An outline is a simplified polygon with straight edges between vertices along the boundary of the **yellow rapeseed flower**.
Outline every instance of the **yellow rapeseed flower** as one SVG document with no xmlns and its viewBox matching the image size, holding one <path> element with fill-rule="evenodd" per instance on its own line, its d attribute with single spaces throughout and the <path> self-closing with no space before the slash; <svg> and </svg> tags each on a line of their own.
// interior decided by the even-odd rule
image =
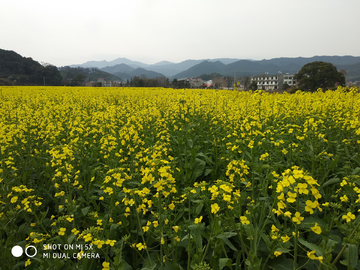
<svg viewBox="0 0 360 270">
<path fill-rule="evenodd" d="M 348 214 L 341 216 L 343 217 L 341 218 L 346 220 L 346 222 L 350 222 L 350 221 L 355 219 L 355 215 L 350 212 L 346 213 Z"/>
<path fill-rule="evenodd" d="M 66 228 L 60 228 L 59 233 L 58 231 L 58 235 L 63 236 L 65 235 Z"/>
<path fill-rule="evenodd" d="M 294 218 L 293 216 L 292 221 L 298 224 L 300 224 L 303 219 L 305 218 L 300 216 L 302 215 L 298 212 L 296 212 Z"/>
<path fill-rule="evenodd" d="M 211 205 L 211 213 L 212 213 L 216 214 L 220 209 L 219 205 L 216 203 L 215 203 Z"/>
<path fill-rule="evenodd" d="M 248 225 L 250 224 L 250 221 L 248 220 L 246 216 L 240 216 L 240 219 L 241 223 L 245 225 L 245 224 Z"/>
<path fill-rule="evenodd" d="M 203 218 L 203 216 L 198 217 L 200 218 L 195 218 L 195 219 L 194 223 L 197 224 L 201 222 Z"/>
<path fill-rule="evenodd" d="M 321 227 L 318 226 L 316 222 L 315 224 L 312 228 L 311 226 L 311 230 L 317 234 L 321 234 L 322 230 L 321 231 Z"/>
<path fill-rule="evenodd" d="M 280 251 L 275 251 L 274 254 L 277 258 L 279 256 L 283 253 Z"/>
<path fill-rule="evenodd" d="M 106 262 L 103 262 L 102 265 L 103 266 L 102 270 L 109 270 L 110 268 L 110 263 Z"/>
</svg>

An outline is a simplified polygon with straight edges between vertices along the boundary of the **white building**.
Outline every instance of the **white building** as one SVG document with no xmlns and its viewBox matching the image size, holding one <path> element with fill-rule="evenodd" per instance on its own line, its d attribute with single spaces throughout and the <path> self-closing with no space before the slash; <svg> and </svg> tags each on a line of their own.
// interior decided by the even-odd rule
<svg viewBox="0 0 360 270">
<path fill-rule="evenodd" d="M 254 80 L 257 84 L 257 89 L 264 90 L 282 90 L 282 86 L 286 83 L 290 86 L 295 86 L 296 84 L 296 80 L 294 79 L 294 75 L 284 74 L 270 75 L 266 74 L 262 74 L 262 75 L 253 76 L 251 79 L 252 83 Z"/>
<path fill-rule="evenodd" d="M 264 74 L 260 75 L 254 76 L 251 78 L 252 83 L 254 80 L 257 84 L 257 88 L 261 90 L 275 90 L 280 89 L 279 84 L 279 79 L 280 75 L 273 75 Z M 281 78 L 280 81 L 281 83 Z"/>
<path fill-rule="evenodd" d="M 288 84 L 290 86 L 294 86 L 296 85 L 296 81 L 294 77 L 294 75 L 285 74 L 281 75 L 283 76 L 283 84 Z"/>
</svg>

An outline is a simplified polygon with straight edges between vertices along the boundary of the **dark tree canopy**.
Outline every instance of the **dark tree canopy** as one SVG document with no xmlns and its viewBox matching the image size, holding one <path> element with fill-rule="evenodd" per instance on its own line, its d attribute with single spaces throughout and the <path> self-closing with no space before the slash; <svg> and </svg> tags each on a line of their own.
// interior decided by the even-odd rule
<svg viewBox="0 0 360 270">
<path fill-rule="evenodd" d="M 299 72 L 294 76 L 298 83 L 300 89 L 304 91 L 309 91 L 314 92 L 319 88 L 326 89 L 330 88 L 334 88 L 336 84 L 340 85 L 345 86 L 345 77 L 342 73 L 338 72 L 336 67 L 330 63 L 319 61 L 315 61 L 317 62 L 312 62 L 307 64 L 303 66 Z"/>
<path fill-rule="evenodd" d="M 249 89 L 252 90 L 257 90 L 258 87 L 256 81 L 252 81 L 250 85 L 249 84 Z"/>
<path fill-rule="evenodd" d="M 23 57 L 15 52 L 0 49 L 0 85 L 44 85 L 44 83 L 47 85 L 62 85 L 62 78 L 56 66 L 50 65 L 43 66 L 39 63 L 30 58 Z"/>
<path fill-rule="evenodd" d="M 83 85 L 83 84 L 85 81 L 86 77 L 85 75 L 81 73 L 77 73 L 73 78 L 72 80 L 73 80 L 75 84 L 79 85 Z"/>
</svg>

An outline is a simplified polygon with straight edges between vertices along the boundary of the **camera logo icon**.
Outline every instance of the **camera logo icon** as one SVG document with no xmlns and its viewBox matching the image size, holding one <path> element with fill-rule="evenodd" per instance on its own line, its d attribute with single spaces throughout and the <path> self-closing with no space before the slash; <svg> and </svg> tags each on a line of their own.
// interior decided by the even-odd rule
<svg viewBox="0 0 360 270">
<path fill-rule="evenodd" d="M 22 247 L 18 245 L 17 245 L 12 248 L 11 252 L 14 257 L 18 257 L 22 256 L 24 252 Z M 30 246 L 26 247 L 25 252 L 26 256 L 30 257 L 34 257 L 37 253 L 37 250 L 35 246 L 29 245 Z M 33 249 L 35 251 L 34 254 L 29 254 L 28 252 L 29 249 Z"/>
</svg>

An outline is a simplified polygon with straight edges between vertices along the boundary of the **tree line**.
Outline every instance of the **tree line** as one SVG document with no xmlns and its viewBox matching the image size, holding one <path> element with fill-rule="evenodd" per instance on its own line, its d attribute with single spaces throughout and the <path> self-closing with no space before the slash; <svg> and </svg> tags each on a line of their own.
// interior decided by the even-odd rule
<svg viewBox="0 0 360 270">
<path fill-rule="evenodd" d="M 147 78 L 145 75 L 140 75 L 142 76 L 134 76 L 128 83 L 129 86 L 134 87 L 170 87 L 170 82 L 168 78 L 164 77 L 151 78 Z"/>
</svg>

